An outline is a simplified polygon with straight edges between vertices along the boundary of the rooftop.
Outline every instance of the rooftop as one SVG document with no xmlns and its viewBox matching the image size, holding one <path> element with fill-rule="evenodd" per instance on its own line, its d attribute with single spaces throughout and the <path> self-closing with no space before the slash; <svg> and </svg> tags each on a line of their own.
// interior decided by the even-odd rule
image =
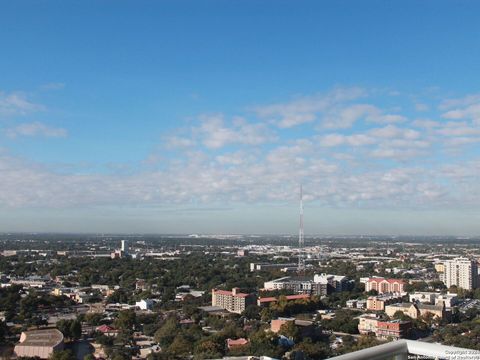
<svg viewBox="0 0 480 360">
<path fill-rule="evenodd" d="M 294 300 L 309 299 L 310 297 L 310 295 L 306 294 L 298 294 L 296 295 L 289 295 L 285 296 L 286 300 Z M 279 298 L 273 297 L 262 297 L 264 298 L 260 298 L 257 300 L 261 303 L 265 303 L 278 301 Z"/>
<path fill-rule="evenodd" d="M 405 308 L 409 308 L 413 305 L 415 304 L 409 303 L 398 303 L 389 305 L 388 306 L 392 307 Z"/>
<path fill-rule="evenodd" d="M 51 329 L 46 329 L 26 331 L 22 333 L 19 345 L 24 346 L 50 347 L 53 347 L 57 345 L 62 342 L 64 338 L 62 333 L 57 329 L 53 328 Z"/>
<path fill-rule="evenodd" d="M 380 282 L 387 281 L 389 283 L 400 283 L 405 284 L 405 282 L 401 279 L 394 279 L 376 278 L 371 278 L 367 281 L 370 282 Z"/>
<path fill-rule="evenodd" d="M 214 290 L 215 294 L 223 295 L 227 295 L 237 297 L 248 297 L 249 295 L 250 294 L 242 293 L 238 293 L 238 291 L 235 295 L 232 291 L 220 290 Z"/>
</svg>

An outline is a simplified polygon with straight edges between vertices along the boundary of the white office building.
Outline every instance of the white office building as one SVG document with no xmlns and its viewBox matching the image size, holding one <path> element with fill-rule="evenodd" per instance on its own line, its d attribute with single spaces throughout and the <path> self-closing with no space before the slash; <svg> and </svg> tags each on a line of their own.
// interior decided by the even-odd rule
<svg viewBox="0 0 480 360">
<path fill-rule="evenodd" d="M 137 307 L 141 310 L 152 310 L 155 303 L 155 301 L 151 299 L 143 299 L 137 302 L 136 302 L 135 306 Z"/>
<path fill-rule="evenodd" d="M 125 254 L 123 255 L 128 255 L 129 251 L 129 247 L 128 240 L 121 240 L 121 251 Z"/>
<path fill-rule="evenodd" d="M 478 287 L 478 269 L 476 261 L 471 260 L 466 258 L 457 258 L 452 260 L 448 260 L 444 262 L 445 267 L 444 280 L 445 285 L 449 288 L 453 285 L 463 289 L 468 290 L 474 289 Z"/>
</svg>

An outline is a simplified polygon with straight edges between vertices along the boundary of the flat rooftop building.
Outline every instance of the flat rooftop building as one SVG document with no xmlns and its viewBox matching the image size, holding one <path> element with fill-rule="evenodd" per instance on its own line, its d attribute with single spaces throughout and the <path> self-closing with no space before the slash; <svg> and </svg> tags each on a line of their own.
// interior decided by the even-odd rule
<svg viewBox="0 0 480 360">
<path fill-rule="evenodd" d="M 217 306 L 222 308 L 230 312 L 241 314 L 245 310 L 247 306 L 256 302 L 256 297 L 252 294 L 241 293 L 238 288 L 234 288 L 230 291 L 212 289 L 212 306 Z"/>
<path fill-rule="evenodd" d="M 64 349 L 64 338 L 62 333 L 56 329 L 42 329 L 40 330 L 35 330 L 22 332 L 19 343 L 14 347 L 14 352 L 17 357 L 38 357 L 41 359 L 48 359 L 54 351 L 59 351 Z"/>
<path fill-rule="evenodd" d="M 289 290 L 297 294 L 305 294 L 323 296 L 327 295 L 332 292 L 335 288 L 327 282 L 315 282 L 312 278 L 308 277 L 298 277 L 300 276 L 292 277 L 288 276 L 264 282 L 264 289 L 269 291 L 274 290 Z"/>
</svg>

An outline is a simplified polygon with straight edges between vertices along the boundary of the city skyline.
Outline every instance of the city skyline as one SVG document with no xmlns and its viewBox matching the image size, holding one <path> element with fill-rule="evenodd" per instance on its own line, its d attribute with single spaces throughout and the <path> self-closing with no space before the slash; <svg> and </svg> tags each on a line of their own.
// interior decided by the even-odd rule
<svg viewBox="0 0 480 360">
<path fill-rule="evenodd" d="M 478 26 L 474 17 L 480 6 L 472 2 L 453 3 L 445 1 L 386 3 L 380 1 L 327 3 L 323 2 L 251 1 L 161 2 L 143 5 L 132 1 L 61 5 L 49 1 L 41 3 L 20 2 L 0 4 L 0 36 L 6 56 L 1 56 L 0 101 L 0 231 L 168 233 L 233 233 L 294 234 L 298 232 L 298 187 L 303 183 L 305 207 L 305 234 L 480 235 L 480 153 L 480 108 Z"/>
</svg>

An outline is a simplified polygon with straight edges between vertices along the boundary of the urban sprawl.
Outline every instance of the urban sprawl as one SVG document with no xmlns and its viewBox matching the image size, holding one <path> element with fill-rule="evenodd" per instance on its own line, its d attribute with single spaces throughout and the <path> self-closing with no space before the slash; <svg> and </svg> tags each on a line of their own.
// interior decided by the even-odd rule
<svg viewBox="0 0 480 360">
<path fill-rule="evenodd" d="M 480 350 L 480 283 L 477 263 L 480 257 L 476 239 L 454 238 L 344 237 L 307 237 L 303 248 L 299 248 L 297 238 L 288 236 L 249 236 L 223 235 L 149 236 L 29 234 L 5 234 L 0 237 L 0 346 L 2 358 L 80 359 L 323 359 L 401 339 L 408 339 Z"/>
</svg>

